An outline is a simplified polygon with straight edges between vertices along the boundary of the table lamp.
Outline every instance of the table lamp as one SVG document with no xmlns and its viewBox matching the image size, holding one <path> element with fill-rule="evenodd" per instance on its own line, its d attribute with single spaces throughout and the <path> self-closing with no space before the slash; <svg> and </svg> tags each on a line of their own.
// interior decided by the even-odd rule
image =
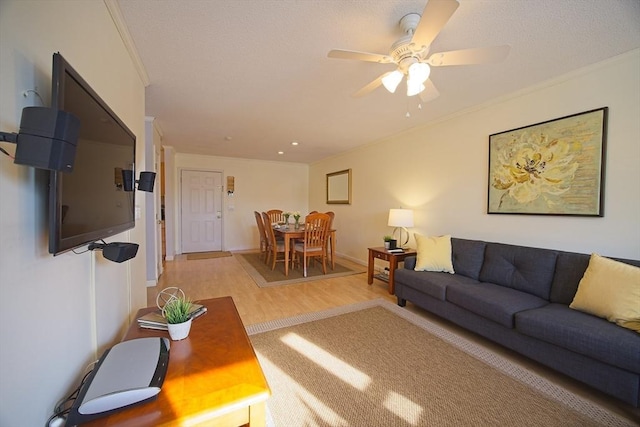
<svg viewBox="0 0 640 427">
<path fill-rule="evenodd" d="M 414 224 L 413 211 L 408 209 L 390 209 L 388 219 L 388 226 L 395 227 L 393 234 L 399 233 L 398 245 L 403 249 L 407 244 L 409 240 L 409 233 L 406 227 L 413 227 Z M 403 230 L 407 237 L 403 240 Z"/>
</svg>

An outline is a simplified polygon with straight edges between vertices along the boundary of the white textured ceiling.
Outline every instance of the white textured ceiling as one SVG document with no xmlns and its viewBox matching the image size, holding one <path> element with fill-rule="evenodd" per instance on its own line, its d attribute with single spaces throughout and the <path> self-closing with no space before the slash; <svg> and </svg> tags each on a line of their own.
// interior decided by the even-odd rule
<svg viewBox="0 0 640 427">
<path fill-rule="evenodd" d="M 163 134 L 163 143 L 181 152 L 258 159 L 310 163 L 451 114 L 498 97 L 640 47 L 640 0 L 459 0 L 460 6 L 431 46 L 431 52 L 508 44 L 512 48 L 507 60 L 498 64 L 432 68 L 431 78 L 441 95 L 418 110 L 416 97 L 407 98 L 401 89 L 392 95 L 382 87 L 362 98 L 352 98 L 351 94 L 395 66 L 327 58 L 328 51 L 335 48 L 387 54 L 392 43 L 403 35 L 398 23 L 401 17 L 412 12 L 421 13 L 427 1 L 421 0 L 118 0 L 119 7 L 150 81 L 146 94 L 146 115 L 155 117 Z"/>
</svg>

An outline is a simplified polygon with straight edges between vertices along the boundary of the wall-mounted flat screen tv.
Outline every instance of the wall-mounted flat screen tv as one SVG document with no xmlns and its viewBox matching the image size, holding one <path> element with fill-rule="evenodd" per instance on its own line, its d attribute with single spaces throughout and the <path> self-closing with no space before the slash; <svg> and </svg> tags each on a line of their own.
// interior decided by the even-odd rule
<svg viewBox="0 0 640 427">
<path fill-rule="evenodd" d="M 53 56 L 52 89 L 52 107 L 72 113 L 80 119 L 80 127 L 76 153 L 74 170 L 70 173 L 51 171 L 49 185 L 49 252 L 55 255 L 69 250 L 122 232 L 135 226 L 135 191 L 124 191 L 122 169 L 134 170 L 136 137 L 123 122 L 60 54 L 56 52 Z"/>
</svg>

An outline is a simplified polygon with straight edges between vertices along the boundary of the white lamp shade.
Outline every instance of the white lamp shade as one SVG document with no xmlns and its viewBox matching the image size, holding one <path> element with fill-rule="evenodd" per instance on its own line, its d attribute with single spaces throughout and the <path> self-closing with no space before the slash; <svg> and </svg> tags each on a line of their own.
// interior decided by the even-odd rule
<svg viewBox="0 0 640 427">
<path fill-rule="evenodd" d="M 417 62 L 411 65 L 408 70 L 409 78 L 410 80 L 418 82 L 423 83 L 427 80 L 430 74 L 430 67 L 427 63 Z"/>
<path fill-rule="evenodd" d="M 407 96 L 413 96 L 417 95 L 422 92 L 425 88 L 424 84 L 420 82 L 414 82 L 410 80 L 407 80 Z"/>
<path fill-rule="evenodd" d="M 425 86 L 424 83 L 428 78 L 430 74 L 430 68 L 428 64 L 419 62 L 416 62 L 411 65 L 408 70 L 407 89 L 407 96 L 413 96 L 418 94 L 425 90 Z"/>
<path fill-rule="evenodd" d="M 390 209 L 388 219 L 388 226 L 395 227 L 414 227 L 414 222 L 413 211 L 408 209 Z"/>
<path fill-rule="evenodd" d="M 397 70 L 395 70 L 382 78 L 382 82 L 384 86 L 390 93 L 394 93 L 397 87 L 401 81 L 403 77 L 403 73 Z"/>
</svg>

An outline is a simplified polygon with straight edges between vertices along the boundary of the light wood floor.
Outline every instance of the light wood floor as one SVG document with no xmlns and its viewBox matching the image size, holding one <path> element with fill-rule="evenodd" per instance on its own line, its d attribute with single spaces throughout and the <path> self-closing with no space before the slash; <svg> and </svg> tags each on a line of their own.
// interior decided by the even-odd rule
<svg viewBox="0 0 640 427">
<path fill-rule="evenodd" d="M 244 324 L 248 325 L 296 315 L 304 313 L 320 311 L 335 307 L 383 297 L 395 303 L 395 298 L 387 292 L 386 283 L 376 280 L 372 286 L 367 285 L 366 273 L 305 283 L 264 288 L 259 288 L 234 257 L 227 257 L 203 260 L 187 261 L 186 256 L 180 255 L 174 261 L 166 262 L 165 270 L 156 287 L 148 288 L 148 305 L 155 305 L 155 299 L 158 291 L 170 286 L 180 287 L 192 300 L 225 296 L 232 296 Z M 349 265 L 350 261 L 340 260 L 342 264 Z M 282 268 L 282 263 L 275 267 Z"/>
<path fill-rule="evenodd" d="M 291 285 L 284 285 L 260 289 L 233 256 L 220 258 L 188 261 L 183 254 L 173 261 L 167 261 L 164 272 L 160 278 L 157 286 L 148 288 L 147 297 L 149 306 L 155 305 L 156 296 L 158 291 L 171 286 L 180 287 L 193 300 L 226 296 L 232 296 L 245 326 L 249 325 L 355 303 L 368 300 L 382 298 L 395 303 L 397 298 L 388 294 L 386 283 L 377 280 L 371 285 L 367 284 L 366 273 Z M 542 366 L 434 316 L 408 303 L 406 308 L 502 355 L 542 376 L 562 385 L 574 393 L 591 400 L 614 412 L 630 418 L 640 420 L 640 410 L 620 402 Z M 349 264 L 344 258 L 340 263 Z"/>
</svg>

